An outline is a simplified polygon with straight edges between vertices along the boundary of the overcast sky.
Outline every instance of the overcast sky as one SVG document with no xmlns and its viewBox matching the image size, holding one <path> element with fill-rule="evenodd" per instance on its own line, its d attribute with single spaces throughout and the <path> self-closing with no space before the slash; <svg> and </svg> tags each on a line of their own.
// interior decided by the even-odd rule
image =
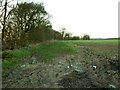
<svg viewBox="0 0 120 90">
<path fill-rule="evenodd" d="M 29 1 L 40 2 L 42 1 L 44 4 L 45 8 L 52 16 L 51 20 L 53 27 L 53 29 L 58 30 L 62 27 L 65 27 L 67 31 L 72 33 L 74 35 L 79 35 L 79 36 L 84 34 L 88 34 L 92 37 L 90 38 L 103 38 L 118 37 L 118 2 L 119 0 L 26 0 Z"/>
</svg>

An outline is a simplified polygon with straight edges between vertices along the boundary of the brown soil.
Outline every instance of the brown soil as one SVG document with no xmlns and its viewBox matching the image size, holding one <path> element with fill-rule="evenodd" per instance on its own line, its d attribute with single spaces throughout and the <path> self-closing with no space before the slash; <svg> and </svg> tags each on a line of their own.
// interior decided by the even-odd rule
<svg viewBox="0 0 120 90">
<path fill-rule="evenodd" d="M 76 54 L 72 55 L 65 55 L 58 57 L 54 58 L 52 63 L 47 64 L 45 63 L 36 56 L 32 57 L 34 59 L 34 63 L 31 63 L 27 62 L 22 65 L 21 65 L 15 70 L 10 73 L 2 80 L 3 82 L 3 88 L 120 88 L 119 82 L 118 81 L 120 80 L 119 76 L 120 72 L 120 68 L 118 64 L 119 60 L 118 58 L 114 56 L 114 59 L 113 59 L 109 57 L 104 57 L 103 55 L 95 53 L 93 49 L 86 47 L 81 47 L 80 50 L 78 50 Z"/>
</svg>

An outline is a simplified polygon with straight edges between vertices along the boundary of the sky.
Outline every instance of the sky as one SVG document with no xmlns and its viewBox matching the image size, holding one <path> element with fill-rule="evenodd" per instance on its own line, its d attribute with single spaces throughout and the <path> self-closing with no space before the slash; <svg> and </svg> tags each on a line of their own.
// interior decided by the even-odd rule
<svg viewBox="0 0 120 90">
<path fill-rule="evenodd" d="M 46 10 L 52 17 L 50 20 L 52 24 L 53 28 L 53 29 L 58 31 L 63 27 L 65 27 L 67 31 L 71 33 L 75 36 L 81 36 L 85 34 L 91 35 L 89 36 L 92 38 L 114 38 L 118 37 L 118 1 L 120 0 L 23 0 L 25 1 L 32 2 L 30 1 L 37 2 L 43 2 Z"/>
<path fill-rule="evenodd" d="M 74 35 L 83 36 L 81 35 L 86 34 L 90 35 L 91 38 L 109 38 L 118 37 L 118 1 L 120 0 L 42 0 L 42 1 L 44 4 L 45 8 L 52 16 L 51 20 L 53 27 L 53 29 L 58 30 L 60 30 L 61 27 L 65 27 L 67 31 L 72 33 Z"/>
</svg>

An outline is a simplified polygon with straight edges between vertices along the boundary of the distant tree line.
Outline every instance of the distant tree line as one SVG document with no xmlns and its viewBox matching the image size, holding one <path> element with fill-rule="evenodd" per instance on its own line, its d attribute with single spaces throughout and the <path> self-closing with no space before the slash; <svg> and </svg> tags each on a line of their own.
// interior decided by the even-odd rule
<svg viewBox="0 0 120 90">
<path fill-rule="evenodd" d="M 90 36 L 86 34 L 85 33 L 82 37 L 76 36 L 71 37 L 71 40 L 90 40 Z"/>
<path fill-rule="evenodd" d="M 59 31 L 62 35 L 62 39 L 65 40 L 90 40 L 90 35 L 86 34 L 85 33 L 82 37 L 78 36 L 72 36 L 72 33 L 67 32 L 66 29 L 67 28 L 62 27 L 60 31 Z"/>
</svg>

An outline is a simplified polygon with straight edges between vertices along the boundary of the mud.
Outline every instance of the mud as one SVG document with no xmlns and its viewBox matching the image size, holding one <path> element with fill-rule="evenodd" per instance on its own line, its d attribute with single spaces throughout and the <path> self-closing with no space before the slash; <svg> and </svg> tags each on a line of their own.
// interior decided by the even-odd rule
<svg viewBox="0 0 120 90">
<path fill-rule="evenodd" d="M 120 80 L 119 76 L 118 78 L 119 73 L 117 67 L 118 69 L 117 63 L 112 63 L 112 61 L 110 62 L 109 58 L 107 59 L 101 55 L 98 55 L 93 52 L 90 48 L 82 47 L 78 50 L 76 54 L 72 55 L 62 55 L 53 59 L 51 63 L 47 64 L 41 61 L 44 61 L 39 59 L 41 59 L 36 56 L 32 57 L 31 62 L 26 62 L 7 75 L 7 76 L 3 78 L 3 88 L 120 88 L 120 86 L 118 80 Z M 117 66 L 116 67 L 116 68 L 113 67 Z"/>
</svg>

